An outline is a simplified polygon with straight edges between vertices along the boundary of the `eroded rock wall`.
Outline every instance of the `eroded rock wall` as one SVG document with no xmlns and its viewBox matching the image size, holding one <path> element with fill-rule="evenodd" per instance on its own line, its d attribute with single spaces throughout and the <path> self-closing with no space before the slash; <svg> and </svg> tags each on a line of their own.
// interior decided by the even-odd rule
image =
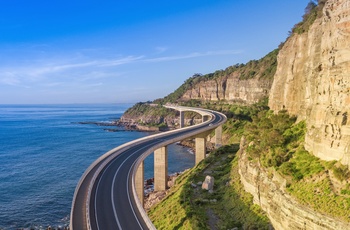
<svg viewBox="0 0 350 230">
<path fill-rule="evenodd" d="M 286 180 L 276 172 L 269 172 L 261 166 L 258 161 L 249 161 L 248 157 L 244 151 L 244 139 L 241 143 L 241 148 L 239 152 L 240 157 L 239 164 L 239 173 L 241 177 L 241 181 L 246 191 L 252 194 L 254 198 L 254 203 L 260 206 L 267 214 L 273 226 L 277 230 L 283 230 L 287 229 L 291 230 L 298 229 L 331 230 L 350 229 L 350 223 L 347 223 L 323 214 L 299 203 L 286 192 Z"/>
<path fill-rule="evenodd" d="M 278 64 L 271 90 L 269 100 L 269 105 L 272 110 L 278 111 L 284 109 L 288 110 L 290 114 L 298 115 L 299 119 L 306 119 L 308 128 L 305 146 L 308 151 L 325 160 L 339 160 L 344 164 L 350 165 L 350 121 L 348 117 L 350 113 L 350 0 L 328 0 L 324 6 L 322 16 L 315 21 L 308 31 L 302 34 L 293 34 L 285 43 L 278 56 Z"/>
<path fill-rule="evenodd" d="M 250 104 L 256 103 L 263 98 L 269 96 L 270 89 L 272 84 L 272 80 L 263 79 L 263 80 L 256 78 L 245 80 L 239 80 L 239 73 L 236 72 L 226 76 L 210 80 L 202 81 L 195 85 L 182 96 L 181 100 L 197 99 L 205 101 L 216 101 L 225 100 L 229 102 L 240 102 Z"/>
</svg>

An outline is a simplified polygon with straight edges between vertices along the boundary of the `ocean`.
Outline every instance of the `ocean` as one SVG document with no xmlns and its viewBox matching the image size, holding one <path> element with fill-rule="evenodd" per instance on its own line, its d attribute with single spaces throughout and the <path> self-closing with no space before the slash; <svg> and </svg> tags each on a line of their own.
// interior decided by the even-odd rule
<svg viewBox="0 0 350 230">
<path fill-rule="evenodd" d="M 129 141 L 152 134 L 144 132 L 127 131 L 120 127 L 115 133 L 105 130 L 116 127 L 94 125 L 89 122 L 104 122 L 108 123 L 121 117 L 125 110 L 133 104 L 98 104 L 94 105 L 84 104 L 73 104 L 71 105 L 0 105 L 0 229 L 8 230 L 17 229 L 45 229 L 49 226 L 56 228 L 68 226 L 71 204 L 75 188 L 80 178 L 89 165 L 101 155 L 111 149 Z M 182 171 L 194 166 L 194 155 L 189 152 L 187 148 L 174 144 L 168 148 L 169 173 Z M 153 154 L 145 159 L 145 179 L 153 177 Z M 78 122 L 85 122 L 88 124 L 82 124 Z"/>
</svg>

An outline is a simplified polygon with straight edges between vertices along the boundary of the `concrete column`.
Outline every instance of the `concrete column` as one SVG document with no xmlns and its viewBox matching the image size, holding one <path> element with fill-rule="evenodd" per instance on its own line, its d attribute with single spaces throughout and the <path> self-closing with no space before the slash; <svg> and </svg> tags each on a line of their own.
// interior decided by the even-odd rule
<svg viewBox="0 0 350 230">
<path fill-rule="evenodd" d="M 205 159 L 206 155 L 206 137 L 196 137 L 195 140 L 195 164 L 197 164 L 204 159 Z"/>
<path fill-rule="evenodd" d="M 222 125 L 218 126 L 215 130 L 215 148 L 218 148 L 222 146 Z"/>
<path fill-rule="evenodd" d="M 206 115 L 202 115 L 202 122 L 204 122 L 208 120 L 208 116 Z"/>
<path fill-rule="evenodd" d="M 180 111 L 180 128 L 183 128 L 184 126 L 184 111 Z"/>
<path fill-rule="evenodd" d="M 144 203 L 144 161 L 142 161 L 142 162 L 139 166 L 136 172 L 135 181 L 135 186 L 137 193 L 139 199 L 143 207 Z"/>
<path fill-rule="evenodd" d="M 157 149 L 154 153 L 154 190 L 157 191 L 165 190 L 167 188 L 168 176 L 168 153 L 167 146 Z"/>
</svg>

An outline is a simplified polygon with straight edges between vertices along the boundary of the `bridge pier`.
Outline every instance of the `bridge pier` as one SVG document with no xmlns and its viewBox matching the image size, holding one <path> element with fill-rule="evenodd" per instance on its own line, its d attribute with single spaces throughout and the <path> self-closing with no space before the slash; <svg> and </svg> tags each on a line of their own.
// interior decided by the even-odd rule
<svg viewBox="0 0 350 230">
<path fill-rule="evenodd" d="M 142 161 L 138 168 L 136 172 L 135 179 L 135 187 L 137 194 L 138 197 L 143 207 L 144 203 L 144 161 Z"/>
<path fill-rule="evenodd" d="M 204 122 L 208 120 L 209 118 L 209 116 L 207 115 L 202 115 L 202 122 Z"/>
<path fill-rule="evenodd" d="M 158 149 L 154 151 L 154 191 L 159 191 L 164 190 L 167 188 L 168 176 L 168 151 L 167 146 Z"/>
<path fill-rule="evenodd" d="M 222 125 L 218 126 L 215 130 L 215 148 L 218 148 L 222 146 Z"/>
<path fill-rule="evenodd" d="M 210 130 L 196 136 L 195 139 L 195 163 L 196 165 L 206 157 L 206 144 L 209 134 L 210 136 L 211 130 Z"/>
<path fill-rule="evenodd" d="M 180 111 L 180 128 L 183 128 L 184 126 L 184 111 Z"/>
<path fill-rule="evenodd" d="M 196 165 L 205 158 L 206 154 L 206 137 L 196 137 L 195 140 L 195 163 Z"/>
</svg>

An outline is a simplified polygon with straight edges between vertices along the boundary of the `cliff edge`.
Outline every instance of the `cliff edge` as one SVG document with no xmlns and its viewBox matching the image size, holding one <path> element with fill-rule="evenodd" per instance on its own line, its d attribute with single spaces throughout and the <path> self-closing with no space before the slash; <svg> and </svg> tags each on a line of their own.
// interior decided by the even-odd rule
<svg viewBox="0 0 350 230">
<path fill-rule="evenodd" d="M 350 123 L 348 116 L 350 109 L 350 80 L 349 76 L 350 68 L 350 0 L 327 0 L 323 8 L 322 13 L 305 33 L 294 33 L 285 43 L 278 56 L 278 65 L 270 93 L 269 100 L 269 106 L 273 111 L 287 110 L 290 114 L 298 115 L 299 120 L 307 120 L 307 132 L 305 140 L 305 148 L 319 158 L 326 160 L 340 160 L 342 164 L 350 165 Z"/>
</svg>

